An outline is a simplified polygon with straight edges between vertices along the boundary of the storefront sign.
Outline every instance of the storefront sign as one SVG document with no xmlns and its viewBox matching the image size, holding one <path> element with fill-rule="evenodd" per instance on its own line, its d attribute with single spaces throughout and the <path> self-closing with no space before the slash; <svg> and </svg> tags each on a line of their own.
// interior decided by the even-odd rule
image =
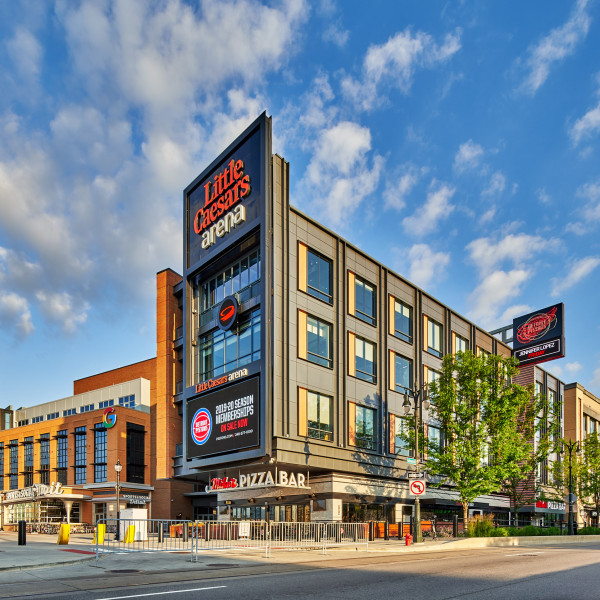
<svg viewBox="0 0 600 600">
<path fill-rule="evenodd" d="M 212 478 L 210 484 L 204 487 L 207 493 L 227 489 L 242 489 L 273 487 L 284 487 L 307 488 L 306 481 L 306 475 L 302 473 L 296 473 L 278 469 L 273 470 L 261 471 L 243 474 L 239 474 L 239 478 L 230 477 L 216 478 Z"/>
<path fill-rule="evenodd" d="M 143 505 L 149 502 L 148 496 L 133 494 L 121 494 L 121 498 L 126 501 L 130 504 L 134 504 Z"/>
<path fill-rule="evenodd" d="M 191 400 L 187 406 L 188 422 L 188 458 L 197 458 L 259 446 L 259 376 L 252 378 Z"/>
<path fill-rule="evenodd" d="M 104 410 L 103 417 L 103 425 L 107 428 L 113 427 L 116 423 L 117 418 L 114 407 L 109 407 Z"/>
<path fill-rule="evenodd" d="M 53 482 L 49 485 L 41 484 L 35 484 L 29 487 L 17 490 L 7 491 L 5 494 L 5 501 L 11 501 L 23 499 L 32 499 L 44 496 L 51 496 L 63 494 L 62 484 Z"/>
<path fill-rule="evenodd" d="M 233 296 L 229 296 L 223 300 L 218 310 L 218 325 L 221 330 L 226 331 L 230 330 L 234 324 L 236 320 L 238 309 L 238 304 L 236 298 Z"/>
<path fill-rule="evenodd" d="M 244 368 L 220 377 L 208 380 L 202 383 L 196 384 L 195 389 L 196 393 L 198 393 L 221 386 L 225 384 L 236 380 L 248 376 L 248 370 Z"/>
<path fill-rule="evenodd" d="M 553 510 L 565 511 L 565 503 L 559 502 L 549 501 L 545 501 L 537 500 L 536 503 L 536 508 L 543 508 Z"/>
<path fill-rule="evenodd" d="M 541 310 L 518 317 L 513 320 L 513 355 L 518 361 L 520 365 L 533 364 L 564 357 L 564 304 L 560 303 Z"/>
</svg>

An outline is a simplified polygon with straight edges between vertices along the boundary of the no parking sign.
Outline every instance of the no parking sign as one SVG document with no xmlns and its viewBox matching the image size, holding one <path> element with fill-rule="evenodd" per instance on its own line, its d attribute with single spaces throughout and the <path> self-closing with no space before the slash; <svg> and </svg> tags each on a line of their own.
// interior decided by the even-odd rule
<svg viewBox="0 0 600 600">
<path fill-rule="evenodd" d="M 411 480 L 409 488 L 410 494 L 416 496 L 422 496 L 426 489 L 426 485 L 424 481 L 420 480 Z"/>
</svg>

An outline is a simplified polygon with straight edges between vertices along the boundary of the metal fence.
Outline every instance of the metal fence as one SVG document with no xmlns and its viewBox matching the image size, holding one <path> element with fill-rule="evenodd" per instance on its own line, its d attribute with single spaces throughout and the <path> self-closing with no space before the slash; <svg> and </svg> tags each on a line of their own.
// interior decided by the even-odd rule
<svg viewBox="0 0 600 600">
<path fill-rule="evenodd" d="M 96 560 L 102 553 L 131 552 L 190 552 L 192 561 L 197 560 L 200 552 L 206 550 L 245 549 L 264 550 L 267 557 L 272 550 L 283 549 L 320 549 L 324 554 L 328 547 L 356 544 L 365 544 L 368 550 L 369 526 L 365 523 L 318 523 L 250 521 L 205 521 L 199 522 L 181 521 L 128 519 L 104 519 L 99 521 L 95 536 Z"/>
</svg>

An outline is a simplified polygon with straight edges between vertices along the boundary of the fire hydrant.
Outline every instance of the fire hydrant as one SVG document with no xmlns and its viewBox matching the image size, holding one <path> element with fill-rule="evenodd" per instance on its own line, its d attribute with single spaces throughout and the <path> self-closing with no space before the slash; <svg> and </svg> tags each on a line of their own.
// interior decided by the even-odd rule
<svg viewBox="0 0 600 600">
<path fill-rule="evenodd" d="M 405 539 L 405 545 L 408 546 L 412 545 L 413 540 L 413 536 L 410 534 L 406 534 Z"/>
</svg>

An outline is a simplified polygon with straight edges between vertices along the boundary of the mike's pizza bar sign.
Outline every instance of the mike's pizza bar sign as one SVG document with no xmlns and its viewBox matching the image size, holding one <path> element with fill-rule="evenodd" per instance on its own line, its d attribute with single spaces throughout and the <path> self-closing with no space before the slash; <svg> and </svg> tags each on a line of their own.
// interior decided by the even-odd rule
<svg viewBox="0 0 600 600">
<path fill-rule="evenodd" d="M 237 237 L 254 226 L 261 215 L 261 206 L 265 201 L 266 184 L 264 174 L 264 168 L 267 144 L 266 145 L 265 118 L 259 118 L 218 158 L 185 189 L 184 194 L 186 221 L 187 268 L 206 258 L 209 253 L 232 242 Z"/>
<path fill-rule="evenodd" d="M 519 365 L 534 364 L 565 357 L 564 331 L 564 304 L 560 303 L 541 310 L 513 319 L 513 356 L 518 360 Z"/>
<path fill-rule="evenodd" d="M 255 376 L 199 397 L 191 399 L 187 406 L 188 459 L 201 458 L 256 447 L 260 445 L 260 418 L 259 377 Z"/>
</svg>

